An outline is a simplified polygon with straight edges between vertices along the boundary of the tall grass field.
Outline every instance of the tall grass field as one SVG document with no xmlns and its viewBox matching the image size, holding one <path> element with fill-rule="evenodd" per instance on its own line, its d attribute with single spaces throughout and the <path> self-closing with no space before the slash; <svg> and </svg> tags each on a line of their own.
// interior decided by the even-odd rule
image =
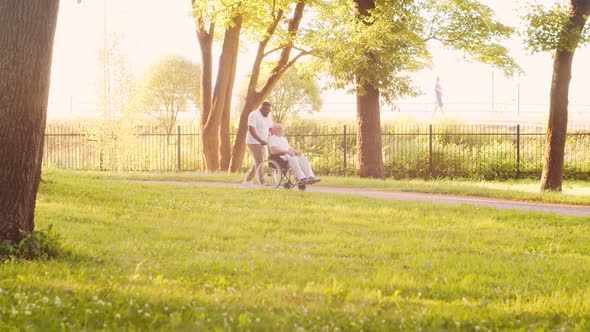
<svg viewBox="0 0 590 332">
<path fill-rule="evenodd" d="M 83 173 L 45 172 L 37 203 L 36 228 L 43 229 L 50 225 L 61 236 L 62 254 L 53 260 L 5 260 L 0 271 L 0 331 L 34 331 L 358 331 L 554 331 L 587 331 L 590 327 L 590 219 L 517 211 L 503 211 L 487 208 L 390 201 L 285 190 L 221 188 L 140 183 Z"/>
</svg>

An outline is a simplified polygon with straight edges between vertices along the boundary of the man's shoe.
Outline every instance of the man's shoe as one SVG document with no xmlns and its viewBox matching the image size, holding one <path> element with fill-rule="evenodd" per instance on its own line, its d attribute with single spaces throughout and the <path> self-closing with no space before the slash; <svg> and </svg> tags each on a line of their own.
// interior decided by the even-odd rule
<svg viewBox="0 0 590 332">
<path fill-rule="evenodd" d="M 321 181 L 319 180 L 321 179 L 318 179 L 312 176 L 313 177 L 309 177 L 305 179 L 307 181 L 305 182 L 309 184 L 313 184 Z"/>
</svg>

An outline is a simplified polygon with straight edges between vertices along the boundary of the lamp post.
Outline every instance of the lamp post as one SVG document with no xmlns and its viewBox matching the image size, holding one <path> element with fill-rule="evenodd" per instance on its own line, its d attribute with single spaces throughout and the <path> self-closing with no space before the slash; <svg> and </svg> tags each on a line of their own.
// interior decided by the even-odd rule
<svg viewBox="0 0 590 332">
<path fill-rule="evenodd" d="M 516 88 L 517 86 L 516 104 L 516 117 L 520 119 L 520 75 L 518 78 L 518 82 Z"/>
<path fill-rule="evenodd" d="M 495 73 L 493 70 L 491 73 L 491 108 L 492 114 L 495 110 Z"/>
</svg>

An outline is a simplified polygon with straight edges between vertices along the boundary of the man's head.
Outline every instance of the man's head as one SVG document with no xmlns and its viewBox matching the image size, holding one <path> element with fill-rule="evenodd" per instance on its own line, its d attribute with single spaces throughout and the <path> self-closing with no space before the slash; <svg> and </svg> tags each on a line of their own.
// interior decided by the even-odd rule
<svg viewBox="0 0 590 332">
<path fill-rule="evenodd" d="M 265 101 L 266 102 L 263 102 L 260 108 L 260 111 L 264 117 L 267 117 L 270 112 L 271 112 L 272 108 L 271 104 L 269 102 Z"/>
<path fill-rule="evenodd" d="M 278 123 L 277 123 L 273 125 L 273 129 L 272 132 L 274 136 L 282 137 L 284 133 L 284 127 L 282 124 Z"/>
</svg>

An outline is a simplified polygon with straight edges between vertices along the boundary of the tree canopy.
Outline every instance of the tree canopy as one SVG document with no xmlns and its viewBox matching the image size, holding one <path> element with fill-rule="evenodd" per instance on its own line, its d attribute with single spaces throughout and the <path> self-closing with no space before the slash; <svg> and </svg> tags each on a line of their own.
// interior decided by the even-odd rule
<svg viewBox="0 0 590 332">
<path fill-rule="evenodd" d="M 461 51 L 466 59 L 486 63 L 501 69 L 509 76 L 521 70 L 513 58 L 509 56 L 507 48 L 500 44 L 514 33 L 514 29 L 495 20 L 492 9 L 474 0 L 451 0 L 435 1 L 431 0 L 377 1 L 369 17 L 355 17 L 350 14 L 355 11 L 354 5 L 351 1 L 339 0 L 334 2 L 324 3 L 314 7 L 318 19 L 313 24 L 315 33 L 308 40 L 311 44 L 326 73 L 333 78 L 333 86 L 339 88 L 347 87 L 354 90 L 369 82 L 377 87 L 385 99 L 393 99 L 418 94 L 418 90 L 412 83 L 410 74 L 428 67 L 431 62 L 431 56 L 428 46 L 428 42 L 439 42 L 446 48 Z M 368 52 L 371 56 L 365 57 Z"/>
<path fill-rule="evenodd" d="M 559 51 L 565 50 L 570 51 L 587 44 L 590 40 L 590 25 L 586 24 L 583 28 L 576 27 L 570 19 L 570 7 L 560 3 L 557 3 L 550 7 L 546 7 L 539 4 L 532 4 L 524 17 L 528 24 L 525 33 L 526 38 L 525 42 L 529 50 L 533 53 L 548 52 L 554 55 Z"/>
<path fill-rule="evenodd" d="M 189 106 L 198 104 L 199 86 L 196 79 L 200 74 L 200 67 L 189 60 L 178 56 L 168 56 L 148 68 L 142 79 L 139 89 L 137 99 L 139 110 L 156 117 L 165 125 L 167 130 L 172 130 L 176 123 L 177 117 L 179 112 L 187 111 Z"/>
<path fill-rule="evenodd" d="M 322 104 L 319 86 L 312 75 L 301 68 L 303 66 L 295 66 L 286 71 L 282 78 L 278 82 L 268 98 L 269 102 L 273 105 L 273 121 L 283 123 L 297 117 L 300 112 L 315 112 L 320 111 Z"/>
</svg>

